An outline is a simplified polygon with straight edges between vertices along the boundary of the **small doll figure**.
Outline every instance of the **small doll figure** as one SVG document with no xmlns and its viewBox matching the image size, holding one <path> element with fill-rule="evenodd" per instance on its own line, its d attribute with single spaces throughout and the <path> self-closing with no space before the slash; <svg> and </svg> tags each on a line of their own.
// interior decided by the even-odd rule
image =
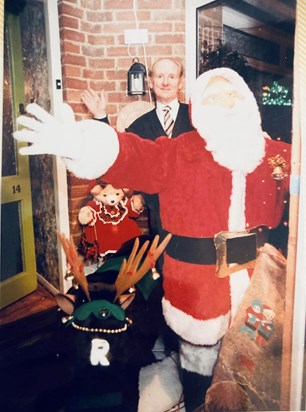
<svg viewBox="0 0 306 412">
<path fill-rule="evenodd" d="M 274 322 L 275 314 L 273 310 L 267 306 L 263 306 L 263 318 L 260 322 L 260 324 L 258 328 L 258 334 L 256 337 L 255 341 L 258 346 L 260 346 L 264 347 L 273 334 L 274 332 Z"/>
<path fill-rule="evenodd" d="M 260 324 L 260 323 L 263 319 L 263 308 L 261 302 L 257 300 L 253 300 L 252 304 L 246 311 L 245 324 L 241 327 L 240 331 L 247 334 L 251 340 L 255 340 L 255 334 Z"/>
<path fill-rule="evenodd" d="M 143 210 L 143 203 L 141 195 L 136 195 L 129 198 L 126 196 L 130 189 L 121 189 L 115 188 L 110 184 L 105 184 L 99 180 L 95 180 L 90 183 L 88 189 L 94 198 L 79 210 L 78 221 L 85 226 L 81 241 L 78 248 L 80 253 L 84 255 L 85 260 L 96 260 L 103 261 L 106 255 L 115 253 L 122 245 L 126 241 L 141 235 L 142 233 L 135 220 Z"/>
</svg>

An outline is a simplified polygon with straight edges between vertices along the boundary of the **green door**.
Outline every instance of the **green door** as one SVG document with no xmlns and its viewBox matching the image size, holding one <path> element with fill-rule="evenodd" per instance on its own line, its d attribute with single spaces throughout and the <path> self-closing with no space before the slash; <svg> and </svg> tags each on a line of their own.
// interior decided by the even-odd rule
<svg viewBox="0 0 306 412">
<path fill-rule="evenodd" d="M 20 145 L 15 142 L 12 136 L 13 131 L 16 130 L 16 118 L 24 109 L 24 84 L 19 16 L 7 15 L 5 19 L 4 32 L 4 63 L 3 86 L 3 115 L 1 197 L 1 262 L 0 285 L 0 308 L 7 306 L 36 289 L 37 283 L 33 229 L 31 194 L 28 157 L 20 156 L 18 152 Z"/>
</svg>

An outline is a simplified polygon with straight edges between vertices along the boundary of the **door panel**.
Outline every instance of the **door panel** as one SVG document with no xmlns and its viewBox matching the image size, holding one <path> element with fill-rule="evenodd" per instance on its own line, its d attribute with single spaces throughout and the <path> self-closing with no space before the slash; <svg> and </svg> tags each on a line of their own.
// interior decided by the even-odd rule
<svg viewBox="0 0 306 412">
<path fill-rule="evenodd" d="M 55 204 L 54 173 L 54 157 L 46 155 L 29 156 L 33 216 L 35 248 L 37 272 L 50 284 L 58 290 L 60 285 L 58 268 L 59 264 L 58 253 L 56 210 Z M 51 109 L 50 84 L 51 74 L 50 76 L 51 68 L 48 61 L 49 47 L 47 40 L 46 13 L 44 2 L 31 0 L 27 2 L 19 17 L 20 21 L 21 42 L 23 61 L 24 91 L 26 104 L 34 101 L 48 111 Z"/>
<path fill-rule="evenodd" d="M 2 176 L 1 207 L 1 241 L 0 308 L 4 307 L 35 290 L 37 286 L 37 280 L 35 259 L 32 210 L 31 194 L 28 158 L 18 155 L 18 148 L 23 144 L 17 144 L 12 137 L 12 133 L 16 128 L 16 118 L 20 113 L 20 108 L 24 107 L 24 83 L 22 65 L 21 40 L 18 16 L 7 15 L 5 20 L 4 53 L 3 112 Z"/>
</svg>

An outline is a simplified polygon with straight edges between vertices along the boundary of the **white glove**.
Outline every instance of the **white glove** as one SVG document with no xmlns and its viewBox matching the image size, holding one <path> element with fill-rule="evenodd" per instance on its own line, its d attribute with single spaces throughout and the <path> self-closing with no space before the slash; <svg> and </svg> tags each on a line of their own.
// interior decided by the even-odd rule
<svg viewBox="0 0 306 412">
<path fill-rule="evenodd" d="M 27 142 L 32 144 L 31 146 L 20 148 L 20 154 L 26 155 L 51 154 L 69 158 L 79 158 L 81 150 L 80 149 L 82 141 L 81 130 L 77 127 L 72 110 L 67 104 L 63 104 L 61 110 L 61 115 L 62 121 L 59 121 L 34 102 L 26 107 L 27 112 L 37 118 L 37 120 L 32 117 L 21 116 L 17 119 L 17 123 L 27 128 L 14 133 L 14 138 L 19 141 Z"/>
<path fill-rule="evenodd" d="M 73 112 L 69 105 L 63 104 L 61 110 L 61 121 L 52 116 L 39 106 L 34 103 L 27 106 L 27 112 L 37 118 L 21 116 L 17 119 L 17 123 L 27 128 L 14 133 L 14 138 L 19 141 L 32 143 L 31 146 L 21 148 L 19 152 L 23 155 L 51 154 L 63 157 L 69 170 L 73 172 L 76 176 L 90 179 L 98 177 L 107 171 L 116 159 L 119 151 L 119 144 L 116 132 L 107 124 L 93 120 L 75 121 Z"/>
</svg>

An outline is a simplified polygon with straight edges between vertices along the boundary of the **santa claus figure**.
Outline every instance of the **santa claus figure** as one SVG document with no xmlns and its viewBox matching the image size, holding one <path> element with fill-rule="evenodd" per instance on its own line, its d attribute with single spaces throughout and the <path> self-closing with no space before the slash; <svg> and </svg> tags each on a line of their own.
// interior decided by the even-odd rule
<svg viewBox="0 0 306 412">
<path fill-rule="evenodd" d="M 68 128 L 68 124 L 62 125 L 34 104 L 27 109 L 42 122 L 24 117 L 19 119 L 19 123 L 34 130 L 15 133 L 15 138 L 33 143 L 30 147 L 22 149 L 25 154 L 49 153 L 62 155 L 66 160 L 67 167 L 77 176 L 90 179 L 103 175 L 103 179 L 119 187 L 130 187 L 143 192 L 159 194 L 161 220 L 164 231 L 173 235 L 164 255 L 163 278 L 164 295 L 163 300 L 163 311 L 167 323 L 180 338 L 180 354 L 186 410 L 190 412 L 203 403 L 206 390 L 210 383 L 222 338 L 229 327 L 249 283 L 250 270 L 256 258 L 256 250 L 265 240 L 266 231 L 262 228 L 275 228 L 280 222 L 288 187 L 287 166 L 290 160 L 290 145 L 270 139 L 262 130 L 260 116 L 254 96 L 244 81 L 236 72 L 226 68 L 219 68 L 204 73 L 196 80 L 191 98 L 191 116 L 195 130 L 184 134 L 173 140 L 163 136 L 153 142 L 128 133 L 117 133 L 107 125 L 90 120 L 75 123 L 73 132 Z M 273 159 L 278 159 L 281 171 L 273 178 Z M 95 147 L 95 154 L 85 148 Z M 61 145 L 54 142 L 60 136 Z"/>
</svg>

